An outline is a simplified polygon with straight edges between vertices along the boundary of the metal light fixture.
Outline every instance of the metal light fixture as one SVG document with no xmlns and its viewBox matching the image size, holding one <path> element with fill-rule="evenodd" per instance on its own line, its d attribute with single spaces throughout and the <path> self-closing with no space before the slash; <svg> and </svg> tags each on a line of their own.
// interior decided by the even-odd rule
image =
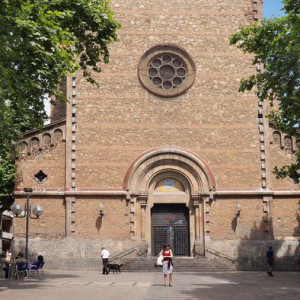
<svg viewBox="0 0 300 300">
<path fill-rule="evenodd" d="M 101 218 L 104 217 L 105 213 L 104 212 L 104 204 L 105 203 L 101 202 L 99 203 L 100 215 Z"/>
<path fill-rule="evenodd" d="M 20 205 L 16 204 L 14 204 L 11 206 L 11 210 L 13 214 L 17 217 L 22 214 L 23 210 Z"/>
<path fill-rule="evenodd" d="M 32 211 L 34 215 L 38 218 L 43 214 L 43 210 L 41 206 L 36 205 L 36 207 L 35 205 Z"/>
<path fill-rule="evenodd" d="M 34 217 L 31 216 L 31 207 L 29 202 L 29 198 L 30 192 L 31 194 L 33 190 L 30 188 L 24 188 L 24 191 L 26 195 L 26 203 L 23 211 L 22 207 L 18 204 L 14 204 L 11 206 L 11 210 L 15 217 L 20 218 L 25 218 L 26 216 L 26 232 L 25 253 L 25 258 L 28 262 L 28 243 L 29 223 L 29 218 L 33 219 L 37 219 L 43 214 L 43 210 L 41 206 L 35 205 L 32 211 L 32 213 L 36 216 Z"/>
<path fill-rule="evenodd" d="M 240 216 L 242 208 L 241 204 L 238 202 L 237 201 L 236 209 L 237 207 L 236 214 L 237 217 Z"/>
</svg>

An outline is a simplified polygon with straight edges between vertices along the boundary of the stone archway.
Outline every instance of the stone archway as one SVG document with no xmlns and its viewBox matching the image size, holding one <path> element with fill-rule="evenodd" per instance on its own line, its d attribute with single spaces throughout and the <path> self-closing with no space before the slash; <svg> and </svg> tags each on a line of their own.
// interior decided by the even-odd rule
<svg viewBox="0 0 300 300">
<path fill-rule="evenodd" d="M 196 154 L 179 148 L 171 147 L 164 147 L 150 150 L 144 153 L 134 161 L 128 170 L 124 180 L 124 187 L 130 196 L 131 210 L 132 214 L 131 223 L 132 238 L 146 247 L 149 255 L 151 252 L 151 209 L 156 204 L 185 204 L 189 210 L 190 220 L 189 220 L 191 253 L 195 255 L 199 254 L 204 255 L 205 231 L 205 220 L 204 205 L 205 201 L 210 195 L 212 190 L 216 185 L 215 179 L 211 170 L 202 158 Z M 163 178 L 169 178 L 177 179 L 184 186 L 184 192 L 178 193 L 165 193 L 159 194 L 155 193 L 155 185 Z"/>
</svg>

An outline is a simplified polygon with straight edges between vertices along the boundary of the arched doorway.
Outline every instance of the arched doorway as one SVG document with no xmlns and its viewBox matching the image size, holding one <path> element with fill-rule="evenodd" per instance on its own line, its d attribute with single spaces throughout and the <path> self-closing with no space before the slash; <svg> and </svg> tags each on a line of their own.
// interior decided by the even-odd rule
<svg viewBox="0 0 300 300">
<path fill-rule="evenodd" d="M 205 246 L 206 232 L 207 221 L 204 219 L 208 216 L 204 209 L 205 204 L 211 196 L 211 191 L 216 185 L 214 177 L 208 165 L 196 154 L 188 151 L 171 147 L 173 148 L 157 148 L 146 152 L 134 161 L 128 170 L 124 180 L 124 187 L 128 192 L 131 208 L 131 235 L 132 239 L 143 245 L 143 249 L 147 249 L 148 255 L 156 255 L 158 250 L 165 241 L 171 244 L 172 239 L 178 255 L 203 255 Z M 169 224 L 164 224 L 160 219 L 171 218 L 171 215 L 176 218 L 181 218 L 179 221 L 184 223 L 186 227 L 180 227 L 178 222 L 176 225 L 170 220 Z M 180 230 L 184 230 L 184 236 L 185 240 L 179 241 Z M 185 249 L 180 249 L 180 242 Z"/>
</svg>

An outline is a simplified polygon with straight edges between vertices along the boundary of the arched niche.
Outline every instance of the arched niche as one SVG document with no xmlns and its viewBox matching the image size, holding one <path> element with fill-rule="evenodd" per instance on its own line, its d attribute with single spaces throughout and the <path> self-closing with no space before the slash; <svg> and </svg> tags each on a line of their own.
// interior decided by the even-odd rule
<svg viewBox="0 0 300 300">
<path fill-rule="evenodd" d="M 293 144 L 292 137 L 288 135 L 287 134 L 284 138 L 284 147 L 287 152 L 292 153 L 293 148 Z"/>
<path fill-rule="evenodd" d="M 276 145 L 281 148 L 281 133 L 278 131 L 274 131 L 273 134 L 273 144 Z"/>
<path fill-rule="evenodd" d="M 42 139 L 43 143 L 43 147 L 46 148 L 50 148 L 51 144 L 51 135 L 49 133 L 45 133 L 45 135 L 44 133 Z"/>
<path fill-rule="evenodd" d="M 21 156 L 21 157 L 25 157 L 27 154 L 28 150 L 28 146 L 26 142 L 23 142 L 19 144 L 19 152 Z"/>
<path fill-rule="evenodd" d="M 60 129 L 56 129 L 54 130 L 54 134 L 55 142 L 57 143 L 61 142 L 63 138 L 63 131 Z"/>
<path fill-rule="evenodd" d="M 31 140 L 30 145 L 31 143 L 31 152 L 33 152 L 34 153 L 39 151 L 40 146 L 40 142 L 38 138 L 37 137 L 33 137 Z"/>
</svg>

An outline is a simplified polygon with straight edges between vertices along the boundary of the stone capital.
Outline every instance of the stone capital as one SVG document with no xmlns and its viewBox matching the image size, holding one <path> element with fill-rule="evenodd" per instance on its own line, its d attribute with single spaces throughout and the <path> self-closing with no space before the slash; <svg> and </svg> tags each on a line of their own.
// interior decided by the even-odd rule
<svg viewBox="0 0 300 300">
<path fill-rule="evenodd" d="M 140 191 L 142 192 L 139 192 L 138 197 L 137 197 L 140 202 L 145 201 L 143 202 L 147 202 L 148 198 L 148 192 L 144 191 Z"/>
<path fill-rule="evenodd" d="M 145 200 L 144 200 L 140 201 L 141 208 L 142 206 L 143 208 L 147 206 L 147 201 Z"/>
<path fill-rule="evenodd" d="M 202 200 L 198 199 L 194 200 L 193 201 L 193 206 L 196 206 L 197 207 L 202 204 Z"/>
</svg>

